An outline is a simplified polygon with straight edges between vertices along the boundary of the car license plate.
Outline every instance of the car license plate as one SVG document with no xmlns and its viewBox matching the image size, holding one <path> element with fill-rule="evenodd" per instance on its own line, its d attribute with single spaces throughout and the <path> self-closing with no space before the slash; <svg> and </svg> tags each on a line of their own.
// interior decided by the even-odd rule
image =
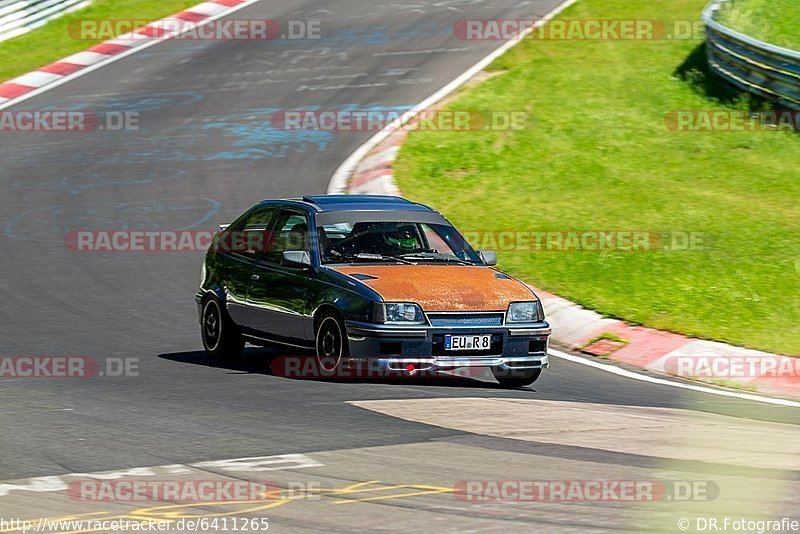
<svg viewBox="0 0 800 534">
<path fill-rule="evenodd" d="M 445 350 L 451 351 L 468 350 L 487 350 L 491 349 L 491 342 L 492 336 L 490 335 L 445 335 L 444 342 L 445 346 Z"/>
</svg>

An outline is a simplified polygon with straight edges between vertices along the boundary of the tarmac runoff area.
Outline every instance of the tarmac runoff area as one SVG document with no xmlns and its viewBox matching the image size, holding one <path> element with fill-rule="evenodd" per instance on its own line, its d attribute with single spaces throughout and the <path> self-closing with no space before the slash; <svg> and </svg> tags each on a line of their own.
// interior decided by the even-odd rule
<svg viewBox="0 0 800 534">
<path fill-rule="evenodd" d="M 44 526 L 48 532 L 110 531 L 115 520 L 133 530 L 166 532 L 243 530 L 287 532 L 423 529 L 447 532 L 529 532 L 533 526 L 556 532 L 678 531 L 687 519 L 694 528 L 710 518 L 752 521 L 790 519 L 800 500 L 800 439 L 795 425 L 749 420 L 688 410 L 502 398 L 437 398 L 429 399 L 361 401 L 350 403 L 360 409 L 454 430 L 452 435 L 418 443 L 131 469 L 116 472 L 75 474 L 0 483 L 0 532 L 33 532 Z M 171 484 L 180 494 L 165 497 L 164 487 Z"/>
</svg>

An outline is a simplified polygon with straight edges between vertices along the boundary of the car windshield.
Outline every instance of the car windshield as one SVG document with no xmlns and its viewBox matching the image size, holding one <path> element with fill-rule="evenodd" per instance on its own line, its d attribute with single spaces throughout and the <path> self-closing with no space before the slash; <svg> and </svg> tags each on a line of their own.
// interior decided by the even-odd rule
<svg viewBox="0 0 800 534">
<path fill-rule="evenodd" d="M 405 263 L 435 263 L 482 264 L 481 259 L 454 227 L 442 224 L 431 224 L 412 222 L 371 221 L 367 222 L 347 222 L 326 224 L 317 228 L 322 263 L 386 262 Z"/>
</svg>

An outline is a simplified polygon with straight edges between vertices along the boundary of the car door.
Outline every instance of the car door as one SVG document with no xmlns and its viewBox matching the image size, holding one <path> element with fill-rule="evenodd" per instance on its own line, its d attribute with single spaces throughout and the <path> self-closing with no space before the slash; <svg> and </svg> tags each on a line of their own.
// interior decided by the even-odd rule
<svg viewBox="0 0 800 534">
<path fill-rule="evenodd" d="M 270 231 L 281 209 L 277 206 L 266 206 L 256 208 L 238 220 L 221 234 L 216 244 L 218 250 L 216 257 L 218 262 L 217 269 L 222 287 L 226 294 L 226 305 L 229 316 L 237 324 L 243 327 L 252 328 L 252 322 L 247 303 L 247 293 L 252 282 L 253 274 L 262 252 L 269 246 Z"/>
<path fill-rule="evenodd" d="M 247 299 L 251 323 L 265 338 L 290 344 L 305 345 L 313 336 L 313 324 L 307 300 L 311 268 L 285 265 L 282 261 L 284 251 L 290 250 L 311 252 L 308 214 L 299 209 L 283 208 L 273 229 L 274 239 L 268 250 L 264 251 L 256 264 Z"/>
</svg>

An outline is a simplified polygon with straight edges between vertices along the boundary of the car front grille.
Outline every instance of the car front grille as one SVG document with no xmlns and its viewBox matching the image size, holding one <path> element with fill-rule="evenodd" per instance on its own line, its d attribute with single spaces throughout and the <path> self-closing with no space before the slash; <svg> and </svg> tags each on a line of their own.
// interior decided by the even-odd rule
<svg viewBox="0 0 800 534">
<path fill-rule="evenodd" d="M 428 314 L 428 319 L 433 327 L 463 327 L 494 326 L 502 326 L 503 322 L 503 313 L 484 313 L 482 314 Z"/>
</svg>

